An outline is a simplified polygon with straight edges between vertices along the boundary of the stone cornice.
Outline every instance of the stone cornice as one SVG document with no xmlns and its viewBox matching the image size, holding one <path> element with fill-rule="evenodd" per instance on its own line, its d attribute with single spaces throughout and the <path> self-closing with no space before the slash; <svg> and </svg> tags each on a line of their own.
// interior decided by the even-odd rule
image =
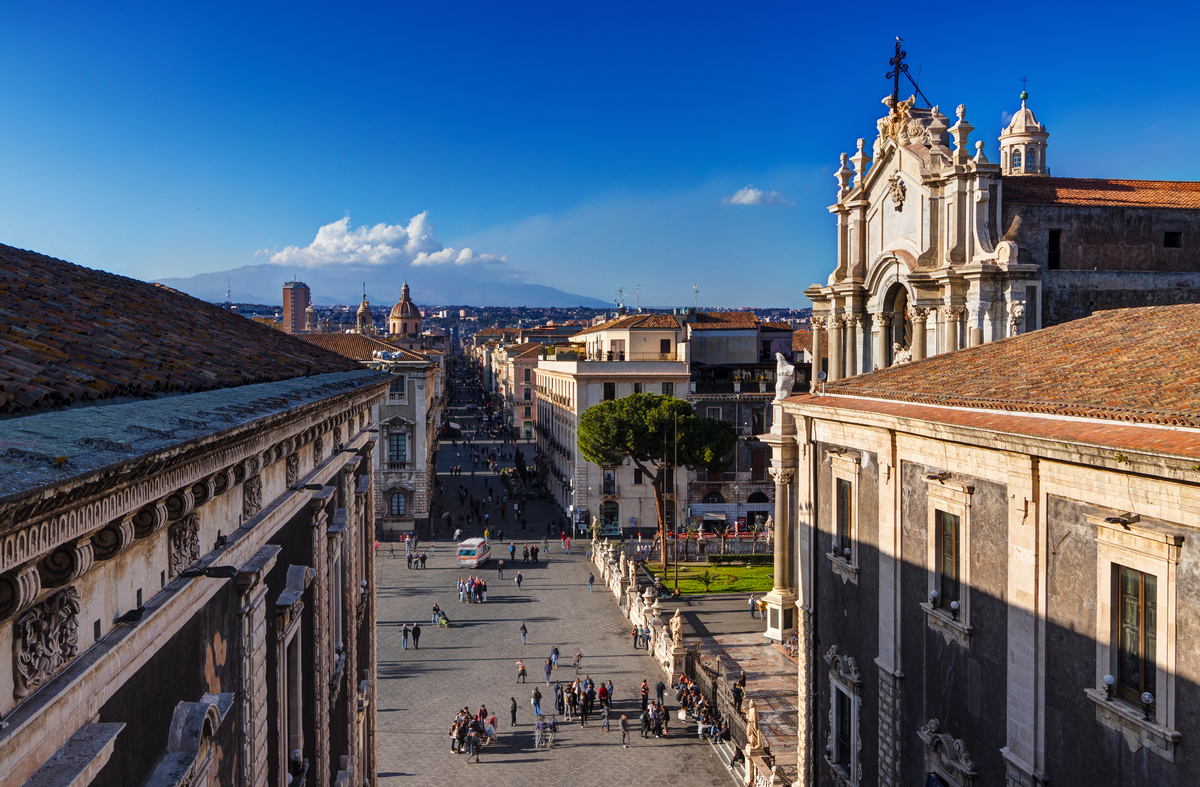
<svg viewBox="0 0 1200 787">
<path fill-rule="evenodd" d="M 136 517 L 145 507 L 157 512 L 160 520 L 173 495 L 186 502 L 198 484 L 210 495 L 215 488 L 214 475 L 231 472 L 235 483 L 258 473 L 261 468 L 279 460 L 341 424 L 355 421 L 346 431 L 357 434 L 367 427 L 370 402 L 386 392 L 387 380 L 376 383 L 358 387 L 124 462 L 30 491 L 15 501 L 13 495 L 0 504 L 0 572 L 5 572 L 51 553 L 67 542 L 105 528 L 127 517 Z M 171 519 L 185 515 L 191 506 L 184 505 Z M 149 532 L 157 531 L 163 524 L 161 520 Z"/>
</svg>

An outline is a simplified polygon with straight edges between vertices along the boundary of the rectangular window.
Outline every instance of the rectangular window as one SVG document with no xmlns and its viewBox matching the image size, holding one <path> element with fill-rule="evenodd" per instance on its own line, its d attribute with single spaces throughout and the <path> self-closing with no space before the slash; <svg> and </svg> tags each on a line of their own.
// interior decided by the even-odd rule
<svg viewBox="0 0 1200 787">
<path fill-rule="evenodd" d="M 1169 248 L 1182 248 L 1182 231 L 1168 231 L 1164 233 L 1164 247 Z"/>
<path fill-rule="evenodd" d="M 605 382 L 603 385 L 603 399 L 606 401 L 615 400 L 616 397 L 615 392 L 615 382 Z"/>
<path fill-rule="evenodd" d="M 523 401 L 532 401 L 532 389 L 527 387 L 523 389 Z"/>
<path fill-rule="evenodd" d="M 1048 269 L 1053 270 L 1061 269 L 1061 252 L 1062 230 L 1058 229 L 1049 229 L 1047 265 Z"/>
<path fill-rule="evenodd" d="M 766 480 L 766 452 L 757 450 L 750 452 L 751 476 L 751 481 L 758 482 L 762 482 Z"/>
<path fill-rule="evenodd" d="M 615 470 L 609 469 L 605 469 L 603 472 L 603 494 L 610 495 L 616 494 L 617 487 L 616 483 Z"/>
<path fill-rule="evenodd" d="M 673 382 L 662 382 L 662 395 L 667 396 L 674 396 L 674 386 Z"/>
<path fill-rule="evenodd" d="M 719 407 L 708 407 L 707 410 L 707 418 L 714 420 L 720 420 L 722 416 L 722 409 Z"/>
<path fill-rule="evenodd" d="M 635 394 L 639 394 L 643 392 L 643 386 L 641 382 L 634 382 L 633 385 L 633 391 Z"/>
<path fill-rule="evenodd" d="M 526 406 L 523 410 L 523 417 L 527 419 L 531 417 L 532 408 L 530 406 Z"/>
<path fill-rule="evenodd" d="M 406 377 L 402 375 L 394 378 L 391 383 L 389 389 L 389 395 L 393 398 L 404 398 L 406 394 Z"/>
<path fill-rule="evenodd" d="M 839 688 L 834 687 L 836 706 L 836 746 L 835 759 L 836 763 L 844 768 L 846 772 L 850 773 L 853 728 L 852 723 L 852 710 L 850 697 Z"/>
<path fill-rule="evenodd" d="M 935 512 L 936 524 L 938 591 L 937 606 L 949 609 L 952 602 L 958 601 L 960 588 L 959 578 L 960 566 L 960 517 L 939 510 Z"/>
<path fill-rule="evenodd" d="M 664 479 L 663 484 L 664 494 L 673 494 L 675 490 L 674 477 L 674 468 L 667 467 L 662 473 Z"/>
<path fill-rule="evenodd" d="M 758 435 L 765 433 L 765 410 L 761 407 L 756 407 L 751 410 L 752 424 L 752 435 Z"/>
<path fill-rule="evenodd" d="M 836 484 L 836 540 L 838 556 L 849 560 L 846 550 L 851 549 L 852 495 L 852 481 L 838 478 Z"/>
<path fill-rule="evenodd" d="M 633 483 L 635 485 L 643 485 L 643 474 L 642 470 L 634 468 Z"/>
<path fill-rule="evenodd" d="M 531 382 L 531 378 L 532 368 L 526 367 L 523 372 L 524 378 L 524 382 L 528 383 Z"/>
<path fill-rule="evenodd" d="M 1116 588 L 1116 607 L 1119 620 L 1117 684 L 1120 694 L 1139 704 L 1143 693 L 1147 692 L 1157 697 L 1156 676 L 1157 577 L 1122 566 L 1115 566 L 1118 573 Z"/>
<path fill-rule="evenodd" d="M 660 339 L 660 354 L 666 355 L 671 353 L 671 339 Z"/>
<path fill-rule="evenodd" d="M 407 462 L 407 448 L 406 439 L 407 435 L 402 433 L 398 434 L 394 433 L 389 435 L 389 462 Z"/>
</svg>

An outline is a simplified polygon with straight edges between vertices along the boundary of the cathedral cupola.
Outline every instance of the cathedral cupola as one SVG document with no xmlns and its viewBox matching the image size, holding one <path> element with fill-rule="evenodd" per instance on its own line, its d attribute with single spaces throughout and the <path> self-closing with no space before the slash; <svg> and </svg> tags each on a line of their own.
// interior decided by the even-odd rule
<svg viewBox="0 0 1200 787">
<path fill-rule="evenodd" d="M 1027 107 L 1028 93 L 1024 91 L 1020 94 L 1021 108 L 1014 115 L 1000 137 L 1002 175 L 1049 175 L 1049 169 L 1046 165 L 1046 150 L 1048 134 L 1044 126 L 1038 122 L 1032 110 Z"/>
</svg>

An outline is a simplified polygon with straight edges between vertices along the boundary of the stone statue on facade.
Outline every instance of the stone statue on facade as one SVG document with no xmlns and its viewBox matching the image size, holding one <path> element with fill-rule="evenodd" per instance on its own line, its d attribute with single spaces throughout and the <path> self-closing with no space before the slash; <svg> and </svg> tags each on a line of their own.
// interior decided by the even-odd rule
<svg viewBox="0 0 1200 787">
<path fill-rule="evenodd" d="M 891 366 L 897 366 L 911 362 L 911 350 L 898 343 L 893 343 L 893 361 Z"/>
<path fill-rule="evenodd" d="M 776 352 L 777 366 L 776 374 L 777 378 L 775 400 L 783 400 L 790 396 L 795 380 L 795 367 L 787 362 L 783 354 Z"/>
<path fill-rule="evenodd" d="M 670 619 L 669 624 L 673 642 L 677 646 L 683 646 L 683 620 L 681 614 L 681 610 L 676 609 L 674 616 Z"/>
</svg>

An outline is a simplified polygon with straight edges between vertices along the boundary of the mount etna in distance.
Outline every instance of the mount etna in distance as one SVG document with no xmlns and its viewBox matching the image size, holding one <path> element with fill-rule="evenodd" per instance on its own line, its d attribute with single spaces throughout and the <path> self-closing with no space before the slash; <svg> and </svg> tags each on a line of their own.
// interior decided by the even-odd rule
<svg viewBox="0 0 1200 787">
<path fill-rule="evenodd" d="M 420 304 L 516 307 L 585 307 L 602 309 L 610 305 L 591 297 L 570 293 L 545 285 L 489 278 L 486 268 L 444 266 L 416 267 L 403 263 L 372 266 L 340 266 L 335 269 L 315 268 L 296 268 L 275 264 L 262 264 L 180 278 L 161 278 L 156 282 L 209 302 L 225 302 L 228 285 L 232 302 L 276 304 L 282 302 L 282 285 L 294 276 L 309 285 L 312 302 L 319 305 L 356 304 L 361 300 L 365 281 L 368 300 L 375 306 L 398 302 L 403 281 L 409 282 L 414 301 Z"/>
</svg>

